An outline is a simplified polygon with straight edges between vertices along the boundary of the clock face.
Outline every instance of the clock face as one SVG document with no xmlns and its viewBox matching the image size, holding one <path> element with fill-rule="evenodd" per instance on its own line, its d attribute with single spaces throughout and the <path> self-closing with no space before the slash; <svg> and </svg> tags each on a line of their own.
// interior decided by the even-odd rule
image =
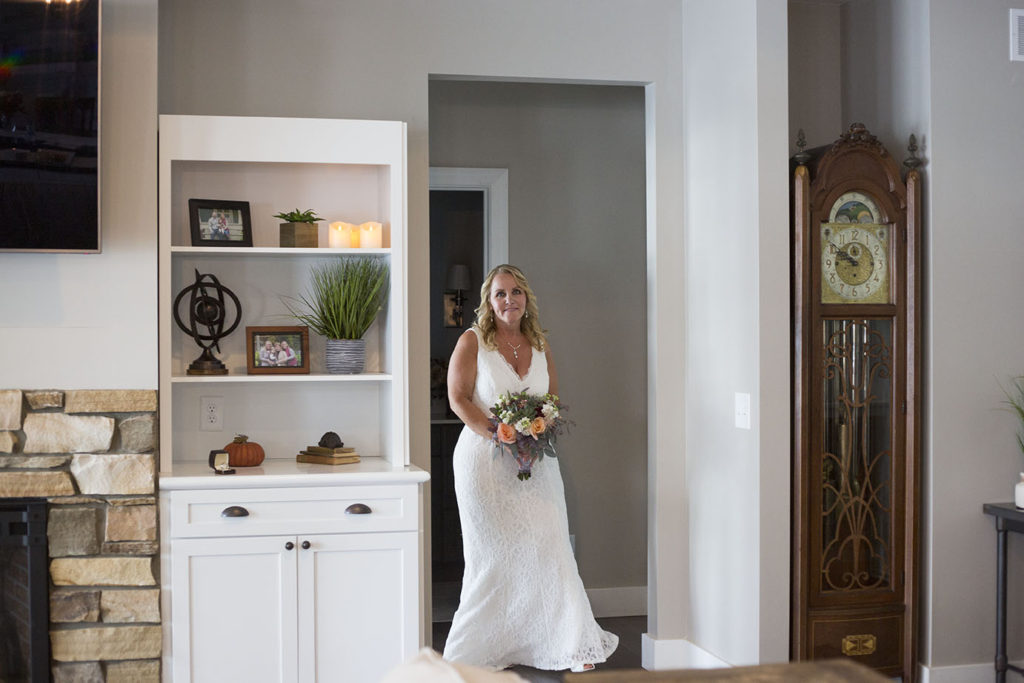
<svg viewBox="0 0 1024 683">
<path fill-rule="evenodd" d="M 875 202 L 868 195 L 858 192 L 849 192 L 840 196 L 834 203 L 829 215 L 830 221 L 821 225 L 821 267 L 822 276 L 821 295 L 823 303 L 889 303 L 889 226 L 880 222 L 881 215 Z"/>
</svg>

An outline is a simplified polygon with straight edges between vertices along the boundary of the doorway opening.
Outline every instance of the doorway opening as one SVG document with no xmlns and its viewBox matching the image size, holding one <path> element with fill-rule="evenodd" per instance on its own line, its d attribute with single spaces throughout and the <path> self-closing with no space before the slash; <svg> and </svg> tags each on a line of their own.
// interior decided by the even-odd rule
<svg viewBox="0 0 1024 683">
<path fill-rule="evenodd" d="M 447 80 L 430 80 L 430 171 L 477 167 L 508 169 L 508 248 L 505 258 L 485 263 L 472 276 L 461 327 L 443 328 L 448 309 L 445 289 L 451 267 L 470 260 L 468 256 L 451 256 L 466 246 L 467 236 L 448 236 L 445 228 L 435 228 L 435 216 L 453 200 L 431 191 L 431 318 L 432 420 L 448 420 L 446 399 L 432 400 L 443 379 L 442 369 L 459 334 L 470 326 L 479 298 L 479 285 L 490 266 L 509 261 L 523 269 L 539 299 L 541 324 L 548 330 L 559 379 L 559 392 L 577 426 L 559 442 L 559 458 L 578 567 L 596 617 L 638 617 L 647 613 L 647 207 L 645 90 L 640 86 Z M 432 509 L 431 534 L 434 619 L 447 621 L 459 601 L 453 577 L 462 565 L 453 562 L 456 505 L 449 476 L 452 448 L 462 426 L 432 425 Z M 451 329 L 450 347 L 435 343 L 435 324 L 439 340 Z M 471 242 L 474 254 L 490 253 L 480 241 Z"/>
</svg>

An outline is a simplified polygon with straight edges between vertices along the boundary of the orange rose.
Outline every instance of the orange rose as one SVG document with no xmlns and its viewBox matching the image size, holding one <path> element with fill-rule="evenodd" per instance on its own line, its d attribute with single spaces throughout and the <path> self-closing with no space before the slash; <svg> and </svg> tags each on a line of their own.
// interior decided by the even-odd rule
<svg viewBox="0 0 1024 683">
<path fill-rule="evenodd" d="M 547 425 L 543 417 L 535 417 L 530 424 L 530 434 L 536 439 L 539 435 L 545 433 Z"/>
<path fill-rule="evenodd" d="M 496 432 L 499 440 L 500 441 L 507 444 L 512 444 L 516 442 L 517 438 L 517 434 L 515 428 L 506 423 L 503 422 L 498 424 Z"/>
</svg>

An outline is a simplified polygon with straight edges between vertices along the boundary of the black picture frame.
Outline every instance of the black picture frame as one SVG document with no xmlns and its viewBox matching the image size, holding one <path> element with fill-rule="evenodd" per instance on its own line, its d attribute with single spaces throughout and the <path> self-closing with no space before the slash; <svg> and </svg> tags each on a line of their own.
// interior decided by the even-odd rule
<svg viewBox="0 0 1024 683">
<path fill-rule="evenodd" d="M 249 202 L 244 201 L 202 199 L 188 199 L 192 246 L 221 247 L 253 247 Z M 220 228 L 214 226 L 210 220 L 215 217 L 220 218 Z"/>
<path fill-rule="evenodd" d="M 308 326 L 246 326 L 246 335 L 247 374 L 310 374 Z M 267 344 L 275 345 L 286 341 L 292 352 L 288 364 L 278 365 L 276 359 L 263 359 L 259 348 Z"/>
</svg>

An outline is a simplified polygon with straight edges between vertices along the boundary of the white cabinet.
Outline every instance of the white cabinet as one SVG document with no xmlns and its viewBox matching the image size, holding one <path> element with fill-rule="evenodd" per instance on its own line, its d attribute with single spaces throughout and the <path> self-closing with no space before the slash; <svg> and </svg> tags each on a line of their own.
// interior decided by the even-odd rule
<svg viewBox="0 0 1024 683">
<path fill-rule="evenodd" d="M 159 134 L 159 330 L 161 562 L 165 678 L 176 681 L 373 681 L 421 646 L 422 560 L 421 484 L 428 474 L 409 464 L 406 271 L 406 126 L 403 122 L 206 116 L 161 116 Z M 283 301 L 308 291 L 311 268 L 328 260 L 359 256 L 387 261 L 390 276 L 386 302 L 366 337 L 366 372 L 353 376 L 326 373 L 325 340 L 309 332 L 309 374 L 247 375 L 245 327 L 296 325 Z M 198 273 L 212 274 L 238 297 L 242 314 L 237 330 L 222 339 L 214 355 L 227 366 L 228 375 L 188 375 L 187 369 L 201 349 L 174 321 L 174 300 Z M 250 204 L 252 247 L 192 246 L 188 199 L 244 201 Z M 267 458 L 260 467 L 238 469 L 237 475 L 215 476 L 206 465 L 209 450 L 222 448 L 238 432 L 263 445 Z M 322 217 L 319 248 L 281 248 L 277 212 L 312 209 Z M 335 467 L 294 462 L 297 452 L 333 430 L 362 455 L 361 463 Z M 328 222 L 375 223 L 384 225 L 381 248 L 329 248 Z M 199 407 L 211 398 L 221 407 L 222 429 L 209 432 Z M 349 508 L 358 502 L 371 508 L 371 514 L 352 514 Z M 221 516 L 228 507 L 245 508 L 245 517 Z M 187 305 L 178 310 L 187 321 Z"/>
<path fill-rule="evenodd" d="M 401 484 L 323 486 L 257 489 L 176 489 L 191 484 L 184 478 L 173 480 L 162 498 L 167 532 L 165 545 L 169 560 L 171 666 L 175 683 L 236 680 L 297 682 L 334 681 L 372 682 L 415 653 L 420 646 L 419 591 L 420 579 L 418 485 L 426 473 L 407 472 Z"/>
</svg>

